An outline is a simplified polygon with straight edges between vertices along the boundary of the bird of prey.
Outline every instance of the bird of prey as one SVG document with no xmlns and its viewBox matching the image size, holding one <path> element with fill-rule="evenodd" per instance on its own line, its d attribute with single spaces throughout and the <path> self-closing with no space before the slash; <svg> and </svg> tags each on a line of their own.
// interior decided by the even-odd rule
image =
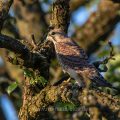
<svg viewBox="0 0 120 120">
<path fill-rule="evenodd" d="M 88 59 L 88 57 L 84 50 L 74 41 L 63 32 L 62 31 L 58 29 L 53 29 L 55 30 L 51 30 L 48 34 L 47 39 L 53 42 L 54 44 L 56 55 L 59 62 L 63 69 L 63 71 L 67 72 L 69 75 L 77 81 L 78 85 L 82 87 L 86 85 L 86 81 L 84 75 L 88 79 L 94 84 L 98 86 L 100 86 L 114 88 L 110 83 L 106 81 L 96 68 Z"/>
</svg>

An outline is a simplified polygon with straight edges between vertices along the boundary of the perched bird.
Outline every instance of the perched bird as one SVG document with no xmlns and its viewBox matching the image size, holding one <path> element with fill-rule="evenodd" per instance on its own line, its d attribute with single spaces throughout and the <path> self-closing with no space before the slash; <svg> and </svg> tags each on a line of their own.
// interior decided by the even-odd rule
<svg viewBox="0 0 120 120">
<path fill-rule="evenodd" d="M 53 29 L 55 30 L 51 30 L 48 34 L 47 39 L 53 42 L 55 47 L 56 55 L 59 62 L 63 69 L 63 71 L 67 72 L 69 75 L 77 81 L 78 85 L 82 87 L 86 85 L 86 81 L 84 75 L 88 79 L 94 84 L 98 86 L 100 86 L 114 88 L 110 83 L 106 81 L 96 68 L 88 59 L 88 57 L 84 50 L 75 42 L 63 32 L 62 31 L 58 29 Z"/>
</svg>

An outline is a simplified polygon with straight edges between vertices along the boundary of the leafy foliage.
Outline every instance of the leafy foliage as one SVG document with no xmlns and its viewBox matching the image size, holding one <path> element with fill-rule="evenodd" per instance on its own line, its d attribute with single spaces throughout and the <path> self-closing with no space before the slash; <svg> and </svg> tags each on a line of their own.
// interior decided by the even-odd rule
<svg viewBox="0 0 120 120">
<path fill-rule="evenodd" d="M 120 77 L 120 55 L 116 55 L 115 57 L 115 61 L 110 61 L 109 65 L 108 63 L 108 68 L 109 68 L 106 74 L 105 75 L 106 79 L 107 79 L 112 82 L 115 83 L 113 82 L 119 83 Z M 119 85 L 120 87 L 120 84 Z"/>
<path fill-rule="evenodd" d="M 41 76 L 39 77 L 39 76 L 34 79 L 31 79 L 30 83 L 34 85 L 35 83 L 39 84 L 43 84 L 41 85 L 44 86 L 47 84 L 47 80 L 43 77 Z"/>
<path fill-rule="evenodd" d="M 8 94 L 10 94 L 18 87 L 18 83 L 16 82 L 12 83 L 12 84 L 8 86 L 7 91 Z"/>
<path fill-rule="evenodd" d="M 33 77 L 34 73 L 31 71 L 27 69 L 24 69 L 24 76 L 27 77 Z"/>
<path fill-rule="evenodd" d="M 78 106 L 72 103 L 68 102 L 57 101 L 55 104 L 55 109 L 57 109 L 59 111 L 75 111 L 76 110 Z"/>
<path fill-rule="evenodd" d="M 30 69 L 25 69 L 24 71 L 24 75 L 25 77 L 29 77 L 30 78 L 30 82 L 33 86 L 34 85 L 37 83 L 38 84 L 42 84 L 42 86 L 45 86 L 47 83 L 47 81 L 44 77 L 40 76 L 35 76 L 33 71 L 29 70 Z"/>
</svg>

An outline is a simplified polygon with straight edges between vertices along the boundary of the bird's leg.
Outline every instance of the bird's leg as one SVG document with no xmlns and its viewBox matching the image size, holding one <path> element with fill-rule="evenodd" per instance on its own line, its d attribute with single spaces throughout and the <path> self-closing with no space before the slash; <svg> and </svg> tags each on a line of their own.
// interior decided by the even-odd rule
<svg viewBox="0 0 120 120">
<path fill-rule="evenodd" d="M 75 81 L 75 85 L 79 87 L 79 90 L 83 89 L 85 87 L 85 83 L 82 81 L 84 81 L 82 76 L 78 75 L 80 76 L 76 78 Z"/>
<path fill-rule="evenodd" d="M 68 82 L 66 83 L 70 82 L 70 78 L 71 80 L 70 76 L 65 82 Z"/>
<path fill-rule="evenodd" d="M 64 76 L 59 80 L 55 83 L 52 85 L 56 86 L 60 84 L 64 81 L 68 79 L 69 79 L 69 75 L 66 75 Z"/>
<path fill-rule="evenodd" d="M 109 41 L 108 43 L 110 48 L 111 48 L 109 56 L 107 57 L 102 61 L 97 61 L 93 63 L 96 68 L 101 72 L 106 72 L 108 69 L 106 65 L 109 61 L 110 60 L 114 60 L 116 59 L 112 57 L 114 57 L 114 52 L 112 51 L 114 51 L 112 43 Z M 102 67 L 102 68 L 101 69 L 101 67 Z"/>
<path fill-rule="evenodd" d="M 79 80 L 75 80 L 75 84 L 78 86 L 79 86 L 80 89 L 83 88 L 84 84 L 83 83 L 78 81 Z"/>
</svg>

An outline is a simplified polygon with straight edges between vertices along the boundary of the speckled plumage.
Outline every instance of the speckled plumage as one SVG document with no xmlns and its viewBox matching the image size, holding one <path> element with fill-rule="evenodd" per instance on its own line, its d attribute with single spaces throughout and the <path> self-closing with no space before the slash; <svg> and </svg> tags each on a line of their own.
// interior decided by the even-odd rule
<svg viewBox="0 0 120 120">
<path fill-rule="evenodd" d="M 55 30 L 49 33 L 47 38 L 52 41 L 53 41 L 55 48 L 56 53 L 58 60 L 62 67 L 65 72 L 66 72 L 73 78 L 77 81 L 80 86 L 84 84 L 86 84 L 84 78 L 85 74 L 87 79 L 88 78 L 92 82 L 98 86 L 111 87 L 113 86 L 105 80 L 104 79 L 97 69 L 96 69 L 94 65 L 89 62 L 88 57 L 82 48 L 76 43 L 68 37 L 63 33 L 61 31 Z"/>
</svg>

